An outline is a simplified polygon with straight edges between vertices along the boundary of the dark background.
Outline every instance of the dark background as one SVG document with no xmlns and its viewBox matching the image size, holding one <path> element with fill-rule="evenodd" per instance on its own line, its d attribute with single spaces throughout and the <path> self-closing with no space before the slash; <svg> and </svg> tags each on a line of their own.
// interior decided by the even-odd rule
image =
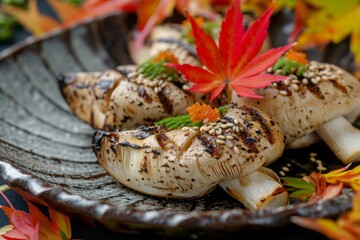
<svg viewBox="0 0 360 240">
<path fill-rule="evenodd" d="M 323 240 L 328 239 L 323 236 L 314 232 L 294 226 L 290 226 L 286 228 L 269 230 L 260 230 L 243 234 L 239 234 L 231 236 L 231 239 L 262 239 L 293 240 Z M 88 240 L 95 239 L 124 239 L 122 240 L 131 239 L 162 239 L 165 237 L 152 235 L 127 235 L 113 232 L 108 230 L 102 226 L 94 226 L 73 218 L 71 218 L 72 236 L 73 239 L 84 239 Z M 0 51 L 1 51 L 21 41 L 31 35 L 19 26 L 15 28 L 14 40 L 6 42 L 0 42 Z M 22 197 L 12 190 L 8 190 L 4 193 L 10 200 L 16 209 L 27 211 L 27 207 L 25 202 Z M 41 12 L 54 16 L 54 12 L 47 6 L 43 0 L 39 0 L 39 4 Z M 5 215 L 1 210 L 0 215 L 0 228 L 10 223 Z M 0 201 L 0 205 L 8 206 L 6 202 L 1 196 Z M 214 238 L 224 239 L 225 238 L 230 238 L 230 236 L 214 236 Z M 188 238 L 183 236 L 179 237 L 174 236 L 170 239 L 183 239 Z M 39 206 L 45 214 L 48 208 Z M 1 180 L 0 185 L 4 184 Z M 194 239 L 200 239 L 198 238 L 190 237 Z"/>
</svg>

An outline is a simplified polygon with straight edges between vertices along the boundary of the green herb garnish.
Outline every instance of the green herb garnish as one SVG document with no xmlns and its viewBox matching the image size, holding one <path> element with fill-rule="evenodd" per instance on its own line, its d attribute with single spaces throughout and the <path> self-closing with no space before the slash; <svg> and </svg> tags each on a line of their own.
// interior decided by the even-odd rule
<svg viewBox="0 0 360 240">
<path fill-rule="evenodd" d="M 298 77 L 302 77 L 307 68 L 307 66 L 298 62 L 290 60 L 286 58 L 283 57 L 279 59 L 273 67 L 273 69 L 274 71 L 279 70 L 279 69 L 283 71 L 281 74 L 282 75 L 287 75 L 294 74 L 298 76 Z"/>
<path fill-rule="evenodd" d="M 168 63 L 177 63 L 177 59 L 173 54 L 166 52 L 161 52 L 156 56 L 151 58 L 147 61 L 143 63 L 139 66 L 139 72 L 147 78 L 151 80 L 153 80 L 157 77 L 162 76 L 166 79 L 172 81 L 178 81 L 179 76 L 177 72 L 174 68 L 168 67 L 163 64 Z"/>
<path fill-rule="evenodd" d="M 194 122 L 191 120 L 191 116 L 188 114 L 184 115 L 180 115 L 175 117 L 171 117 L 165 118 L 157 122 L 155 122 L 155 125 L 160 125 L 165 127 L 169 130 L 178 129 L 184 127 L 201 127 L 203 123 L 202 121 Z M 219 112 L 220 116 L 222 116 L 227 113 L 228 109 L 228 107 L 226 106 L 221 106 L 223 107 L 219 107 Z"/>
</svg>

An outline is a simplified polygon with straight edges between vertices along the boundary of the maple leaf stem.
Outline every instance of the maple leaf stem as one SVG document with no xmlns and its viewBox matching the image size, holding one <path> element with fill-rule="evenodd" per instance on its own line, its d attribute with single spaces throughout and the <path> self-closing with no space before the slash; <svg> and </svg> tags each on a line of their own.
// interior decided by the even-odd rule
<svg viewBox="0 0 360 240">
<path fill-rule="evenodd" d="M 11 208 L 15 209 L 11 202 L 10 201 L 3 192 L 4 191 L 0 191 L 0 194 L 5 200 Z"/>
<path fill-rule="evenodd" d="M 232 90 L 230 85 L 228 83 L 226 86 L 226 92 L 228 100 L 228 104 L 232 103 L 231 102 Z"/>
</svg>

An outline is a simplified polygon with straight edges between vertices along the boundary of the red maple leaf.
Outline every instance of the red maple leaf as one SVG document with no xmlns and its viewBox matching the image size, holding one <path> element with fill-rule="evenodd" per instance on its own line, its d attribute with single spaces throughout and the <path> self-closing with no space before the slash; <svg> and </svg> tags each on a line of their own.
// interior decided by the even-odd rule
<svg viewBox="0 0 360 240">
<path fill-rule="evenodd" d="M 295 44 L 291 44 L 281 47 L 272 49 L 259 55 L 260 50 L 267 35 L 267 30 L 270 23 L 270 17 L 274 7 L 274 3 L 267 9 L 265 13 L 246 30 L 243 21 L 243 16 L 241 12 L 239 0 L 235 0 L 230 8 L 227 12 L 225 19 L 223 20 L 219 37 L 219 48 L 216 44 L 214 40 L 199 27 L 193 17 L 189 15 L 187 17 L 191 24 L 197 53 L 201 62 L 207 68 L 203 68 L 186 64 L 181 65 L 177 64 L 166 64 L 175 68 L 181 72 L 190 81 L 195 83 L 189 90 L 195 92 L 212 92 L 211 101 L 219 95 L 227 84 L 239 95 L 244 97 L 261 98 L 253 92 L 253 89 L 265 87 L 275 81 L 279 81 L 287 79 L 287 77 L 262 73 L 268 68 L 273 65 L 282 54 Z"/>
</svg>

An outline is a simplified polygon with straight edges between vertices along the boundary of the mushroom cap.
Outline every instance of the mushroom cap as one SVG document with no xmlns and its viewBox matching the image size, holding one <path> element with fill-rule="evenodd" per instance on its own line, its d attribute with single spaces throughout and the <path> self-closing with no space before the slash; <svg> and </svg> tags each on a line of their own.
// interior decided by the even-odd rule
<svg viewBox="0 0 360 240">
<path fill-rule="evenodd" d="M 142 46 L 137 52 L 130 52 L 132 58 L 135 64 L 140 64 L 163 51 L 171 52 L 176 56 L 180 64 L 189 64 L 193 65 L 200 66 L 200 63 L 194 48 L 185 41 L 183 40 L 182 35 L 183 29 L 180 24 L 165 24 L 163 25 L 159 25 L 153 28 L 148 38 L 147 43 Z"/>
<path fill-rule="evenodd" d="M 114 177 L 125 185 L 134 190 L 159 197 L 180 198 L 191 198 L 200 197 L 213 190 L 220 181 L 246 176 L 260 167 L 271 163 L 281 156 L 284 149 L 283 135 L 280 128 L 270 118 L 267 114 L 255 108 L 243 106 L 239 108 L 233 107 L 213 126 L 211 122 L 203 125 L 199 130 L 186 131 L 185 129 L 177 129 L 169 131 L 161 127 L 143 127 L 138 129 L 115 132 L 105 132 L 97 131 L 93 139 L 94 151 L 101 165 Z M 221 131 L 222 136 L 234 136 L 228 140 L 220 140 L 216 132 L 210 133 L 210 127 L 218 126 L 217 130 Z"/>
<path fill-rule="evenodd" d="M 347 115 L 354 111 L 360 105 L 360 81 L 349 73 L 342 69 L 332 64 L 320 63 L 312 61 L 304 75 L 306 79 L 287 80 L 282 82 L 278 82 L 265 88 L 255 90 L 256 93 L 263 98 L 257 99 L 244 98 L 237 96 L 235 92 L 232 96 L 232 101 L 237 104 L 254 106 L 264 111 L 270 115 L 276 123 L 278 123 L 284 132 L 286 145 L 291 143 L 301 137 L 314 131 L 320 126 L 325 123 L 340 116 Z"/>
</svg>

